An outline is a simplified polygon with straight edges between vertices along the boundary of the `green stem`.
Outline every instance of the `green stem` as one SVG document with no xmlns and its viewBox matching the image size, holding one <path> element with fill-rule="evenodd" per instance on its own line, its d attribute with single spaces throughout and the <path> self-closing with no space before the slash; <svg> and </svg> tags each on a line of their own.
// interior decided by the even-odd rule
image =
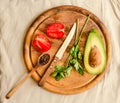
<svg viewBox="0 0 120 103">
<path fill-rule="evenodd" d="M 69 53 L 69 56 L 68 56 L 66 61 L 64 65 L 67 67 L 69 66 L 69 60 L 71 59 L 71 55 Z"/>
<path fill-rule="evenodd" d="M 77 19 L 76 22 L 76 30 L 75 41 L 74 45 L 78 44 L 77 43 L 77 42 L 79 35 L 78 31 L 79 27 L 79 19 Z"/>
<path fill-rule="evenodd" d="M 77 24 L 76 27 L 76 32 L 75 41 L 74 45 L 78 45 L 77 44 L 79 45 L 80 40 L 84 30 L 85 29 L 90 18 L 90 14 L 89 14 L 81 30 L 80 35 L 78 34 L 79 24 L 79 19 L 77 19 L 76 24 Z M 69 60 L 72 58 L 70 54 L 69 55 L 65 63 L 65 66 L 68 67 L 69 65 Z"/>
<path fill-rule="evenodd" d="M 89 14 L 81 30 L 79 37 L 78 36 L 77 44 L 79 44 L 80 40 L 84 30 L 85 30 L 86 27 L 91 15 Z"/>
</svg>

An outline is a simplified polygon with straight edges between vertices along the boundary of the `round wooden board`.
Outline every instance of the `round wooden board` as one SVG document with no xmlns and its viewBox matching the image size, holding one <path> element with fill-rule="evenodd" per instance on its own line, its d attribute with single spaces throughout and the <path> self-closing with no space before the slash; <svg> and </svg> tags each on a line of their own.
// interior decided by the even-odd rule
<svg viewBox="0 0 120 103">
<path fill-rule="evenodd" d="M 86 28 L 84 32 L 83 33 L 80 43 L 80 49 L 82 53 L 84 53 L 84 49 L 88 34 L 89 31 L 94 28 L 98 30 L 100 33 L 105 45 L 107 53 L 107 62 L 105 70 L 101 74 L 96 76 L 89 74 L 85 71 L 85 73 L 83 76 L 81 75 L 73 69 L 71 75 L 59 81 L 57 81 L 53 78 L 50 76 L 48 77 L 46 82 L 44 83 L 43 88 L 56 93 L 65 94 L 72 94 L 81 92 L 86 90 L 96 85 L 103 77 L 105 73 L 108 69 L 110 63 L 111 53 L 111 45 L 109 35 L 103 23 L 92 13 L 82 8 L 74 6 L 60 6 L 51 9 L 41 14 L 33 23 L 28 30 L 28 32 L 27 32 L 24 44 L 24 57 L 27 68 L 30 71 L 37 63 L 38 58 L 42 53 L 37 52 L 31 45 L 31 42 L 36 34 L 41 33 L 46 36 L 51 41 L 52 47 L 47 53 L 49 53 L 51 58 L 50 61 L 52 61 L 53 57 L 56 53 L 59 48 L 65 39 L 69 32 L 73 24 L 76 20 L 78 17 L 80 21 L 80 31 L 86 19 L 88 14 L 91 14 L 91 19 L 90 19 Z M 56 22 L 60 22 L 64 24 L 65 28 L 65 36 L 61 39 L 53 39 L 49 37 L 45 34 L 45 30 L 48 25 Z M 40 80 L 50 63 L 49 61 L 49 63 L 43 66 L 40 66 L 38 71 L 35 72 L 32 76 L 34 79 L 35 80 L 39 83 Z M 58 60 L 57 64 L 64 64 L 65 61 L 68 55 L 69 50 L 73 44 L 74 40 L 74 37 L 64 54 L 63 58 L 59 61 Z"/>
</svg>

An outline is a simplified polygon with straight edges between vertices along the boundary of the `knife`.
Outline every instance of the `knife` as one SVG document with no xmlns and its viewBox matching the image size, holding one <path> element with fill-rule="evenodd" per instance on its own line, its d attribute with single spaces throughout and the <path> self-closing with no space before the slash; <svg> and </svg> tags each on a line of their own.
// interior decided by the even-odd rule
<svg viewBox="0 0 120 103">
<path fill-rule="evenodd" d="M 40 87 L 41 85 L 42 87 L 45 82 L 47 78 L 54 70 L 55 65 L 57 61 L 61 59 L 66 49 L 69 44 L 75 33 L 76 27 L 76 22 L 75 22 L 72 27 L 68 35 L 60 48 L 57 52 L 50 65 L 42 77 L 39 83 Z"/>
</svg>

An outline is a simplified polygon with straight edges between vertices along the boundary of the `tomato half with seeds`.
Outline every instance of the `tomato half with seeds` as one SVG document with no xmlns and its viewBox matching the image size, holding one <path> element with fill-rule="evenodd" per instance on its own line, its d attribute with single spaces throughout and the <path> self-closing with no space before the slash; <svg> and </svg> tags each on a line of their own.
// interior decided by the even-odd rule
<svg viewBox="0 0 120 103">
<path fill-rule="evenodd" d="M 58 39 L 63 37 L 64 35 L 64 25 L 61 23 L 52 23 L 54 24 L 50 24 L 46 29 L 46 34 L 50 37 L 54 38 L 58 38 Z"/>
<path fill-rule="evenodd" d="M 51 44 L 48 38 L 41 34 L 37 34 L 35 38 L 34 38 L 32 42 L 32 47 L 33 45 L 34 49 L 40 52 L 44 52 L 48 51 L 51 47 Z"/>
</svg>

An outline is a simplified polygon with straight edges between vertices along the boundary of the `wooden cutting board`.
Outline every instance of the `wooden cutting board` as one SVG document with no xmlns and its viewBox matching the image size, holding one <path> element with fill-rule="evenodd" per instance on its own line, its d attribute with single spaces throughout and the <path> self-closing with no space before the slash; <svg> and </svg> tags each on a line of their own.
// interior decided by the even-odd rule
<svg viewBox="0 0 120 103">
<path fill-rule="evenodd" d="M 106 48 L 107 54 L 107 64 L 105 70 L 101 74 L 96 76 L 90 74 L 85 71 L 85 73 L 83 76 L 81 75 L 73 69 L 71 74 L 70 76 L 60 80 L 61 81 L 56 81 L 55 79 L 50 76 L 48 77 L 46 82 L 44 83 L 43 88 L 44 88 L 50 91 L 61 94 L 69 94 L 78 93 L 86 90 L 94 86 L 101 80 L 108 69 L 110 63 L 111 53 L 111 45 L 109 35 L 107 30 L 104 25 L 99 19 L 98 17 L 97 17 L 92 13 L 80 7 L 72 6 L 59 6 L 46 11 L 38 16 L 38 17 L 32 24 L 29 28 L 27 33 L 26 34 L 24 45 L 24 57 L 27 68 L 30 71 L 36 65 L 38 58 L 42 53 L 37 52 L 31 45 L 31 41 L 32 41 L 35 35 L 41 33 L 47 36 L 45 33 L 45 30 L 48 25 L 52 23 L 59 22 L 63 23 L 65 27 L 65 36 L 61 39 L 53 39 L 49 37 L 47 38 L 51 41 L 52 47 L 47 53 L 51 54 L 50 55 L 50 61 L 52 61 L 53 57 L 56 53 L 59 48 L 65 39 L 69 32 L 73 24 L 76 20 L 78 17 L 80 20 L 80 31 L 86 19 L 88 14 L 91 14 L 91 19 L 90 19 L 86 28 L 84 32 L 83 33 L 80 43 L 80 49 L 82 53 L 84 53 L 84 49 L 88 34 L 89 31 L 94 28 L 98 30 L 100 33 L 104 42 Z M 43 66 L 40 66 L 38 71 L 33 74 L 32 76 L 35 81 L 39 83 L 39 82 L 41 78 L 45 72 L 50 63 L 49 61 L 49 63 Z M 74 38 L 73 38 L 65 53 L 64 54 L 63 58 L 59 61 L 58 60 L 57 64 L 64 64 L 65 61 L 68 55 L 69 50 L 73 44 L 74 40 Z"/>
</svg>

